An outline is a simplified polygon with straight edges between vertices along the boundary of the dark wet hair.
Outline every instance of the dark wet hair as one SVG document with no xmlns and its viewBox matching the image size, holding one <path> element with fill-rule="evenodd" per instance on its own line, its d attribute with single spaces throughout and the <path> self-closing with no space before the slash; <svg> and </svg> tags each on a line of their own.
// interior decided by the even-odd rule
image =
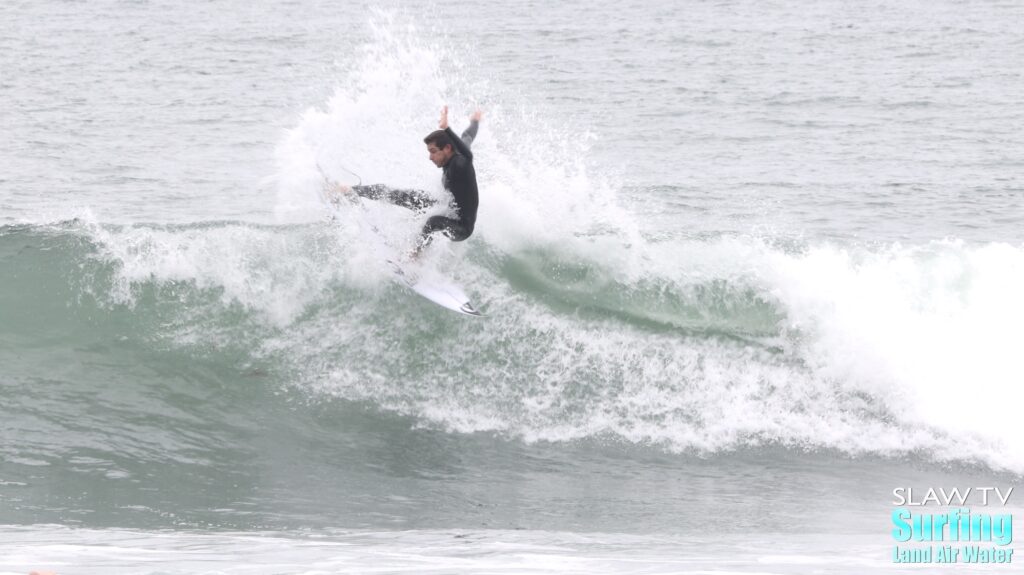
<svg viewBox="0 0 1024 575">
<path fill-rule="evenodd" d="M 442 150 L 446 147 L 452 145 L 452 142 L 448 134 L 443 130 L 437 130 L 427 135 L 424 139 L 424 143 L 428 145 L 433 144 L 439 149 Z"/>
</svg>

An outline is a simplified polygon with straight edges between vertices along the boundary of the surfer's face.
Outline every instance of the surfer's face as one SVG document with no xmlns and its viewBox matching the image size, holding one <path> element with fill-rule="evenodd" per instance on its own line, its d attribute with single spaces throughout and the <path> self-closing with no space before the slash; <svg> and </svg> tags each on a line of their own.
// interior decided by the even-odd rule
<svg viewBox="0 0 1024 575">
<path fill-rule="evenodd" d="M 450 159 L 454 153 L 452 145 L 445 146 L 444 148 L 439 148 L 434 144 L 428 144 L 427 147 L 430 159 L 437 167 L 444 167 Z"/>
</svg>

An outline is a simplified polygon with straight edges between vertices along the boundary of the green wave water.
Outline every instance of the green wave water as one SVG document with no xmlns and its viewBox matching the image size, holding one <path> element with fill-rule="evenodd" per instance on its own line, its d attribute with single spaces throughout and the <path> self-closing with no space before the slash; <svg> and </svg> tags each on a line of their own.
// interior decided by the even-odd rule
<svg viewBox="0 0 1024 575">
<path fill-rule="evenodd" d="M 774 261 L 815 271 L 814 249 L 788 254 L 758 243 L 707 244 L 711 263 L 678 272 L 669 264 L 640 274 L 535 249 L 504 256 L 484 246 L 468 251 L 453 272 L 479 300 L 489 317 L 469 322 L 421 300 L 389 280 L 385 266 L 373 270 L 358 247 L 337 236 L 333 225 L 267 226 L 226 222 L 179 226 L 107 226 L 70 222 L 58 225 L 5 227 L 0 235 L 0 253 L 6 272 L 0 291 L 6 395 L 18 441 L 7 443 L 12 458 L 51 463 L 50 450 L 85 449 L 98 476 L 136 476 L 129 461 L 195 464 L 206 473 L 243 474 L 254 447 L 249 440 L 280 414 L 290 436 L 315 436 L 287 412 L 292 402 L 342 402 L 345 412 L 386 426 L 412 424 L 444 434 L 482 433 L 504 440 L 557 443 L 599 439 L 700 455 L 772 445 L 880 456 L 916 454 L 942 461 L 981 461 L 996 468 L 1016 468 L 1015 457 L 996 437 L 944 427 L 898 409 L 914 382 L 893 380 L 904 389 L 877 387 L 889 374 L 872 381 L 844 360 L 853 339 L 835 342 L 836 330 L 859 328 L 813 299 L 793 299 Z M 843 252 L 826 252 L 841 265 L 870 269 L 870 265 L 843 263 Z M 931 257 L 926 253 L 910 260 L 923 267 Z M 965 456 L 967 446 L 989 456 Z M 961 248 L 936 247 L 949 257 Z M 727 253 L 738 260 L 723 266 Z"/>
</svg>

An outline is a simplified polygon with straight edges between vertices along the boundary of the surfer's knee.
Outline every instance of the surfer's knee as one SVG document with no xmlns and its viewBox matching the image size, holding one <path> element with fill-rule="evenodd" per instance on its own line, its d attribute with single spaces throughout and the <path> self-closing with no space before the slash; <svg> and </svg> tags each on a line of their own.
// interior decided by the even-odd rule
<svg viewBox="0 0 1024 575">
<path fill-rule="evenodd" d="M 436 232 L 445 230 L 448 224 L 447 223 L 448 218 L 441 216 L 430 216 L 425 223 L 422 229 L 422 234 L 425 236 Z"/>
<path fill-rule="evenodd" d="M 422 235 L 426 237 L 438 232 L 444 233 L 445 237 L 452 241 L 464 241 L 472 234 L 472 230 L 467 228 L 458 220 L 439 215 L 428 218 L 422 230 Z"/>
<path fill-rule="evenodd" d="M 472 230 L 467 228 L 460 222 L 456 220 L 450 220 L 448 226 L 444 229 L 444 233 L 451 241 L 458 242 L 464 241 L 472 234 Z"/>
</svg>

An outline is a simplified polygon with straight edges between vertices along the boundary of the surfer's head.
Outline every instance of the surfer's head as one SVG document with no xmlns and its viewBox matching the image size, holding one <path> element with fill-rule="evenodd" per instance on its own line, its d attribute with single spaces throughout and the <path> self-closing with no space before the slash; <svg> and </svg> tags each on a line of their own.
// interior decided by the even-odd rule
<svg viewBox="0 0 1024 575">
<path fill-rule="evenodd" d="M 424 138 L 424 143 L 426 144 L 430 159 L 437 167 L 441 167 L 445 166 L 454 154 L 454 148 L 450 138 L 446 132 L 442 130 L 436 130 Z"/>
</svg>

